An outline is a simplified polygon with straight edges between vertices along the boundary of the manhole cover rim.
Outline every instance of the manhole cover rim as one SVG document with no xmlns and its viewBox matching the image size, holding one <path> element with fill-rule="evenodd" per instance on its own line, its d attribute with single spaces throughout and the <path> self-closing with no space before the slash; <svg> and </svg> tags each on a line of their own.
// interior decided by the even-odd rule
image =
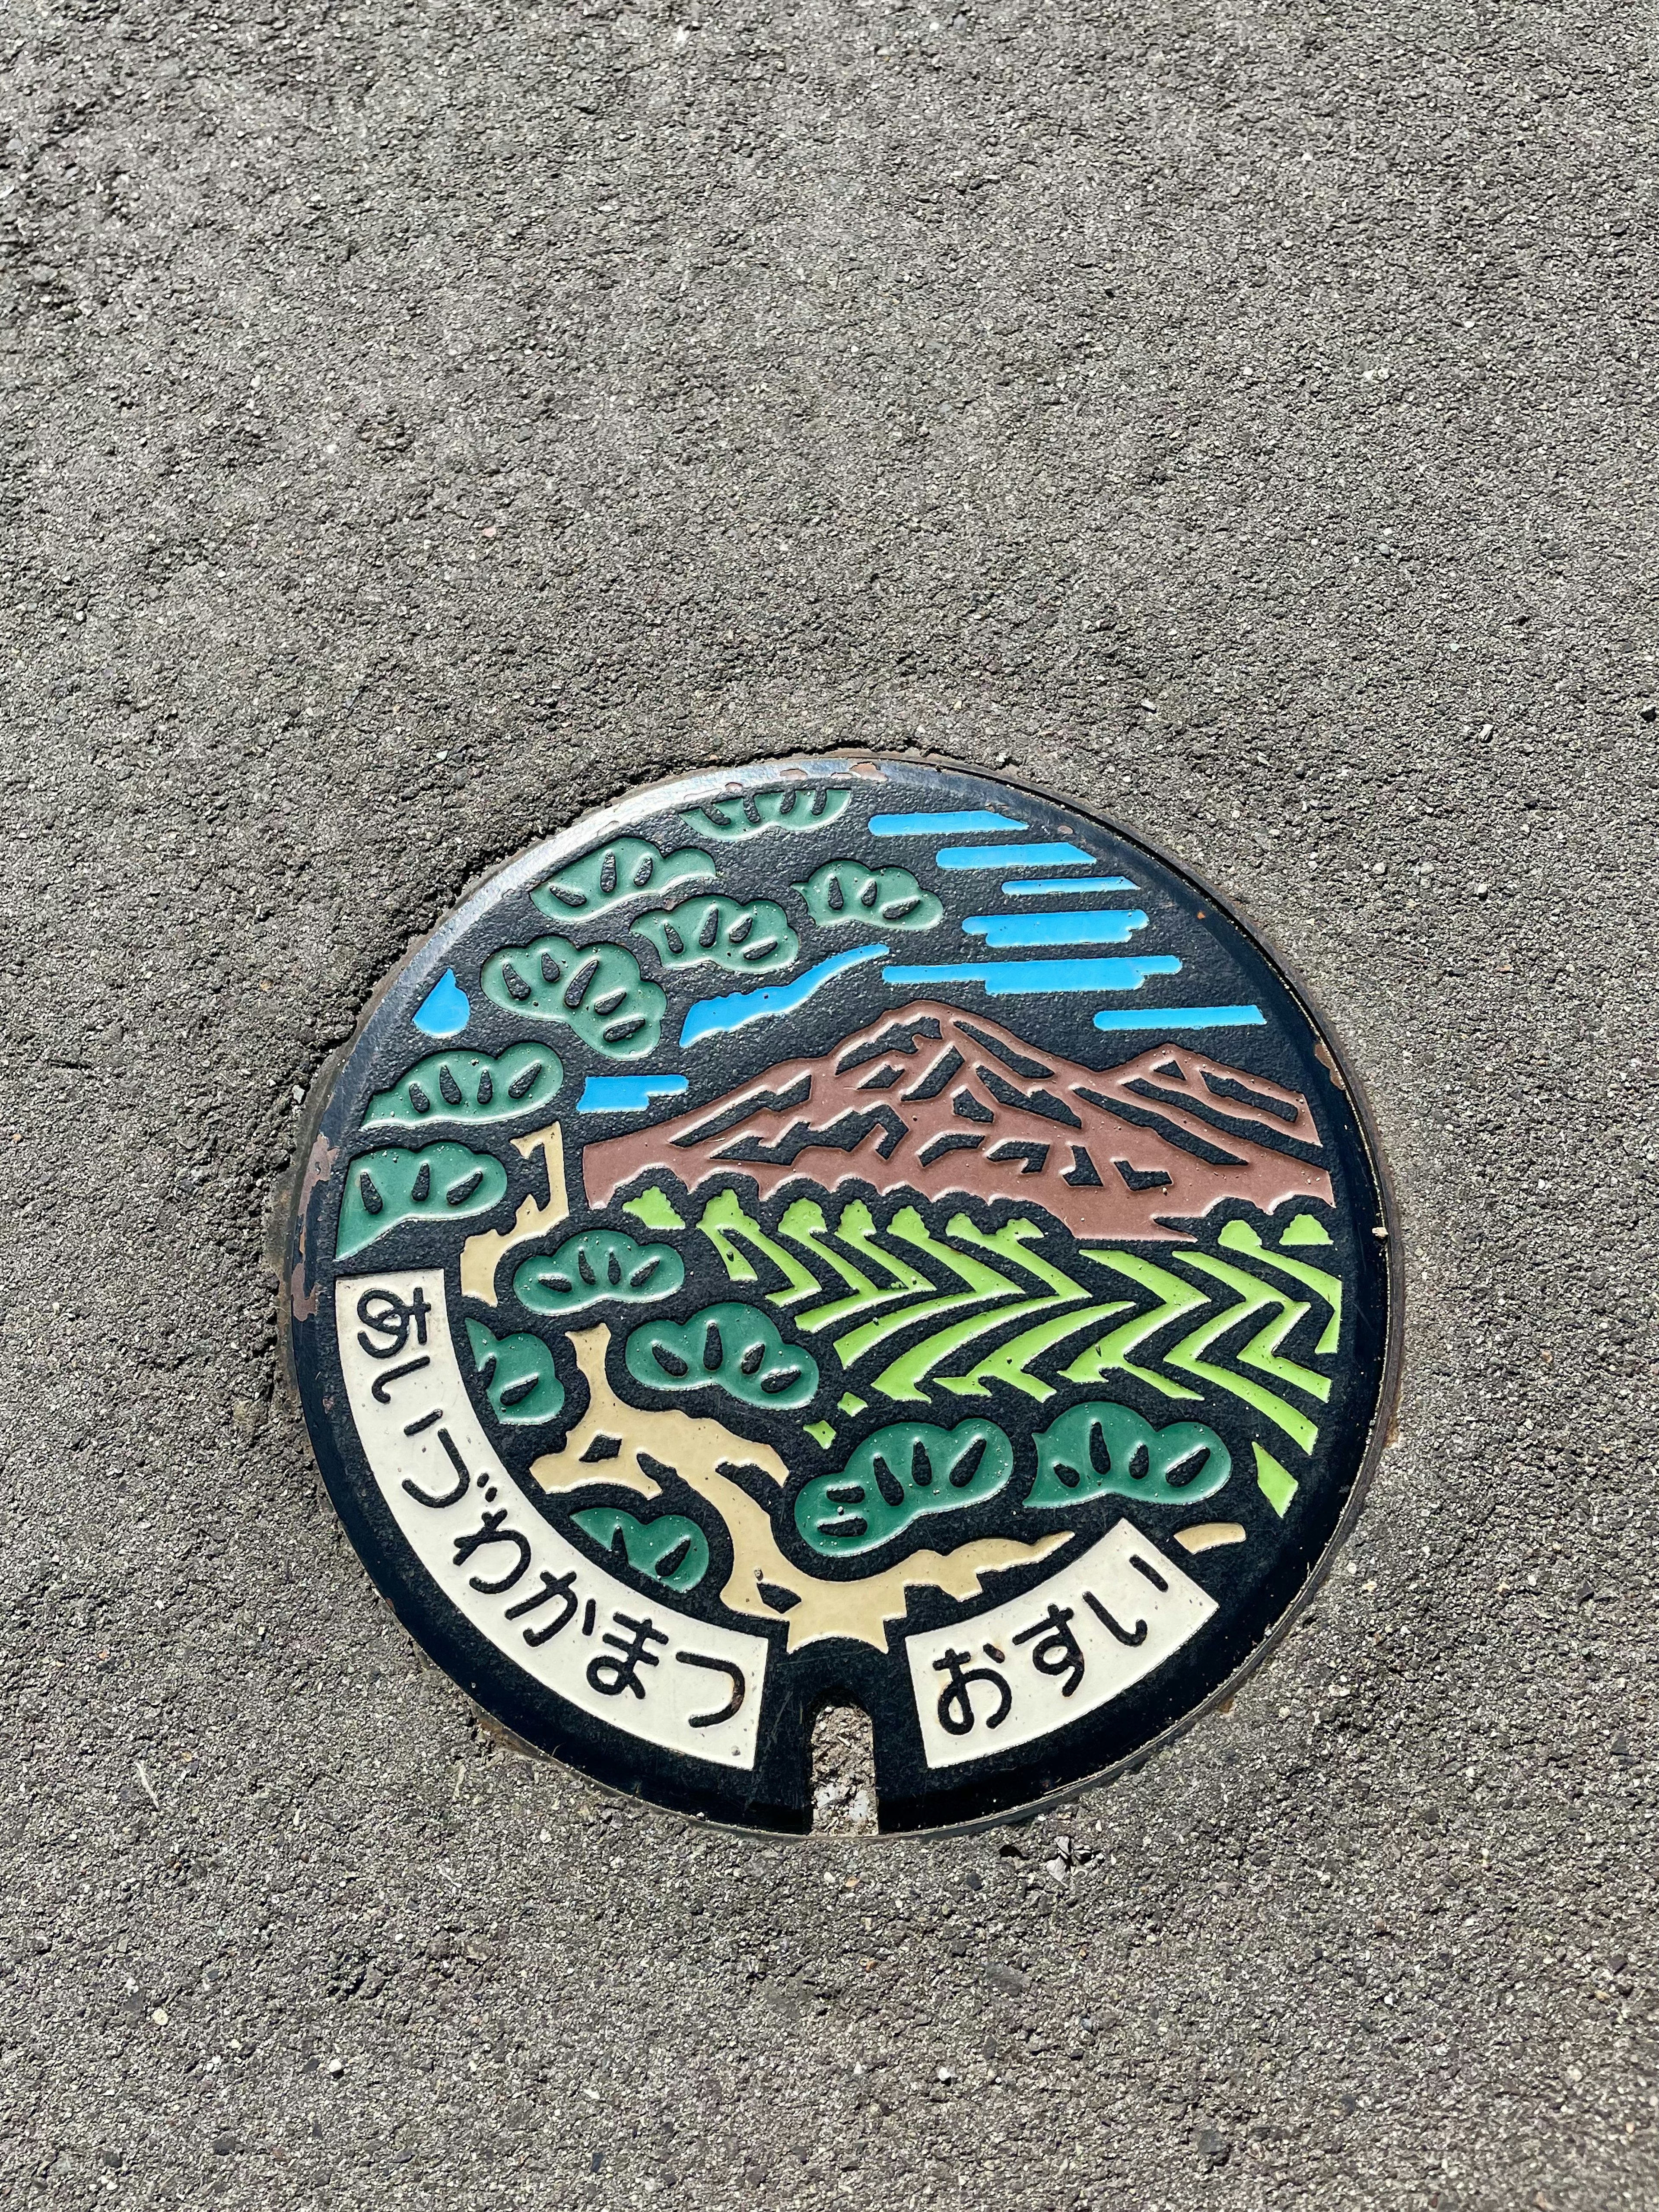
<svg viewBox="0 0 1659 2212">
<path fill-rule="evenodd" d="M 416 1644 L 504 1729 L 610 1793 L 651 1803 L 696 1823 L 762 1838 L 811 1841 L 811 1832 L 732 1814 L 659 1776 L 648 1790 L 620 1782 L 545 1741 L 531 1711 L 474 1671 L 471 1654 L 431 1617 L 418 1590 L 416 1602 L 360 1512 L 356 1481 L 344 1466 L 314 1370 L 302 1376 L 295 1356 L 292 1323 L 304 1226 L 300 1194 L 346 1072 L 375 1024 L 420 1004 L 416 994 L 488 911 L 668 805 L 685 810 L 797 778 L 808 784 L 837 774 L 865 777 L 890 769 L 945 781 L 961 776 L 1071 815 L 1182 881 L 1259 955 L 1304 1016 L 1322 1047 L 1318 1054 L 1345 1097 L 1381 1218 L 1384 1310 L 1375 1406 L 1340 1514 L 1295 1591 L 1227 1674 L 1160 1729 L 1109 1762 L 1016 1802 L 836 1840 L 880 1843 L 896 1834 L 957 1835 L 1032 1820 L 1142 1766 L 1235 1695 L 1299 1621 L 1363 1512 L 1381 1455 L 1391 1441 L 1403 1365 L 1404 1261 L 1397 1195 L 1365 1087 L 1321 1000 L 1239 896 L 1219 892 L 1196 866 L 1094 805 L 1028 778 L 930 751 L 845 750 L 774 757 L 626 786 L 610 800 L 469 881 L 453 909 L 406 951 L 365 1001 L 351 1035 L 319 1066 L 300 1113 L 295 1160 L 287 1176 L 279 1308 L 281 1354 L 305 1413 L 308 1445 L 361 1560 Z M 890 1632 L 890 1655 L 907 1630 L 901 1618 Z"/>
</svg>

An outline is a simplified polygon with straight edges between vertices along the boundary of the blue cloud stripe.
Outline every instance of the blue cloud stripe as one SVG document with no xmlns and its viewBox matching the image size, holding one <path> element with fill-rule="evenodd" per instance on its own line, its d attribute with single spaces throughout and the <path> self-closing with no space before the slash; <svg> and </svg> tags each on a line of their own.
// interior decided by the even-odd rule
<svg viewBox="0 0 1659 2212">
<path fill-rule="evenodd" d="M 791 983 L 698 1000 L 687 1010 L 678 1042 L 683 1048 L 704 1036 L 738 1030 L 757 1020 L 795 1011 L 823 985 L 851 966 L 888 954 L 890 948 L 880 943 L 848 949 L 817 963 Z"/>
<path fill-rule="evenodd" d="M 1195 1029 L 1264 1024 L 1266 1017 L 1256 1005 L 1240 1005 L 1214 1006 L 1103 1010 L 1094 1016 L 1094 1026 L 1103 1030 Z"/>
<path fill-rule="evenodd" d="M 441 1036 L 457 1035 L 466 1028 L 471 1016 L 471 1001 L 459 985 L 453 967 L 435 984 L 412 1016 L 413 1024 L 425 1035 Z"/>
<path fill-rule="evenodd" d="M 645 1109 L 655 1097 L 677 1095 L 688 1090 L 689 1079 L 684 1074 L 661 1073 L 607 1077 L 589 1075 L 576 1108 L 579 1113 L 637 1111 Z"/>
<path fill-rule="evenodd" d="M 1025 829 L 1027 823 L 989 811 L 975 811 L 878 814 L 871 817 L 869 827 L 872 835 L 881 837 L 947 835 Z"/>
<path fill-rule="evenodd" d="M 1046 960 L 937 965 L 894 965 L 883 969 L 884 981 L 903 986 L 933 983 L 980 983 L 991 996 L 1107 990 L 1139 990 L 1148 975 L 1177 974 L 1183 964 L 1175 955 L 1158 955 L 1135 958 Z"/>
<path fill-rule="evenodd" d="M 1062 878 L 1051 881 L 1006 881 L 1000 887 L 1004 896 L 1014 896 L 1078 893 L 1096 890 L 1124 891 L 1138 888 L 1132 880 L 1122 877 L 1112 876 L 1082 878 Z"/>
<path fill-rule="evenodd" d="M 961 925 L 965 933 L 983 937 L 988 949 L 1072 944 L 1122 944 L 1147 925 L 1148 916 L 1141 910 L 1104 909 L 1009 916 L 976 915 L 967 918 Z"/>
<path fill-rule="evenodd" d="M 1096 857 L 1067 842 L 943 848 L 935 856 L 938 865 L 945 870 L 981 869 L 1005 866 L 1028 867 L 1091 865 Z"/>
</svg>

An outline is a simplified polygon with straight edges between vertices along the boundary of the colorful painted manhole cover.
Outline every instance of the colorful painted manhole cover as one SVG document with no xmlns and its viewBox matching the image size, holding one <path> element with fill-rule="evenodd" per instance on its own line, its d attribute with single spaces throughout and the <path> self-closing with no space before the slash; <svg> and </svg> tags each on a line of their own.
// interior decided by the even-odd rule
<svg viewBox="0 0 1659 2212">
<path fill-rule="evenodd" d="M 1215 898 L 1125 833 L 1008 783 L 902 761 L 830 758 L 724 772 L 637 793 L 507 867 L 416 951 L 380 995 L 334 1079 L 302 1172 L 289 1279 L 294 1362 L 318 1459 L 358 1551 L 414 1637 L 519 1735 L 622 1790 L 723 1820 L 788 1831 L 811 1825 L 811 1729 L 824 1703 L 852 1701 L 870 1715 L 883 1826 L 954 1824 L 1031 1802 L 1132 1758 L 1216 1693 L 1281 1623 L 1344 1524 L 1381 1419 L 1389 1365 L 1390 1252 L 1374 1149 L 1331 1043 L 1269 954 Z"/>
</svg>

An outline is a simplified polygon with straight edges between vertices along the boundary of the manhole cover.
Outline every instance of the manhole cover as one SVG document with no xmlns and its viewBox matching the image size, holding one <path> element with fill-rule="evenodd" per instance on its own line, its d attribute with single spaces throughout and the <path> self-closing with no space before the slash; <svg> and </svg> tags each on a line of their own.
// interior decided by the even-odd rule
<svg viewBox="0 0 1659 2212">
<path fill-rule="evenodd" d="M 1121 830 L 1005 782 L 904 761 L 816 759 L 712 775 L 635 793 L 511 865 L 435 933 L 388 984 L 336 1076 L 303 1170 L 289 1264 L 293 1354 L 312 1438 L 335 1501 L 368 1568 L 422 1646 L 514 1731 L 617 1787 L 723 1820 L 789 1831 L 811 1825 L 813 1718 L 832 1699 L 869 1714 L 882 1826 L 955 1824 L 1033 1802 L 1132 1757 L 1216 1692 L 1281 1621 L 1340 1528 L 1377 1426 L 1389 1361 L 1389 1258 L 1377 1167 L 1332 1046 L 1272 957 L 1215 898 Z"/>
</svg>

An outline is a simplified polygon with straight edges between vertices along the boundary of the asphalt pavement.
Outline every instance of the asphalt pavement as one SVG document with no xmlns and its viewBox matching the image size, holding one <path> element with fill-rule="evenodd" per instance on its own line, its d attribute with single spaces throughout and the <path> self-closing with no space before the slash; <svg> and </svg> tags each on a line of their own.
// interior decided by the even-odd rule
<svg viewBox="0 0 1659 2212">
<path fill-rule="evenodd" d="M 1612 6 L 1060 6 L 441 5 L 434 0 L 49 1 L 0 27 L 4 839 L 0 1198 L 3 1711 L 0 2189 L 21 2206 L 963 2209 L 963 2212 L 1650 2210 L 1659 2198 L 1659 1942 L 1656 1931 L 1655 1030 L 1650 915 L 1656 843 L 1654 89 L 1644 22 Z M 1233 1701 L 1132 1777 L 1030 1822 L 942 1840 L 872 1838 L 847 1730 L 825 1759 L 822 1832 L 804 1844 L 737 1838 L 623 1802 L 501 1740 L 410 1644 L 342 1538 L 279 1370 L 267 1249 L 308 1088 L 386 971 L 490 867 L 641 778 L 846 745 L 913 750 L 1013 773 L 1139 830 L 1237 901 L 1305 980 L 1368 1089 L 1399 1201 L 1409 1301 L 1398 1423 L 1356 1533 L 1311 1610 Z"/>
</svg>

